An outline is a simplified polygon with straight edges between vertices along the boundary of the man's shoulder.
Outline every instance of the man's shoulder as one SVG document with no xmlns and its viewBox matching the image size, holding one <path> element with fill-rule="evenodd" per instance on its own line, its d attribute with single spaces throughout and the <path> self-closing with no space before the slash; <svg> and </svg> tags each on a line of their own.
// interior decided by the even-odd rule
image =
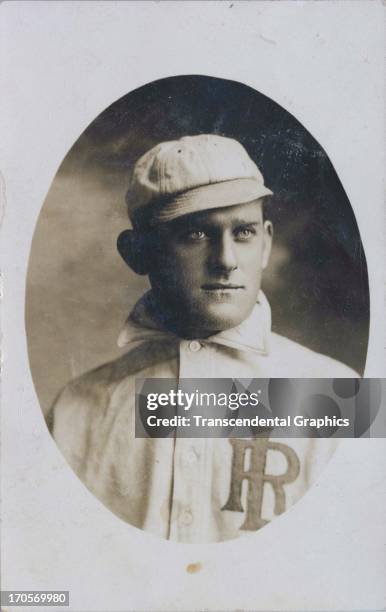
<svg viewBox="0 0 386 612">
<path fill-rule="evenodd" d="M 280 363 L 280 369 L 284 372 L 288 372 L 288 376 L 299 377 L 305 377 L 348 378 L 357 378 L 359 375 L 356 371 L 343 363 L 333 358 L 310 349 L 286 337 L 272 333 L 270 343 L 271 353 L 276 361 Z"/>
<path fill-rule="evenodd" d="M 77 472 L 81 469 L 82 462 L 86 456 L 89 443 L 94 430 L 102 431 L 114 418 L 114 411 L 122 406 L 122 401 L 114 401 L 116 393 L 120 393 L 121 384 L 130 386 L 127 390 L 122 389 L 121 398 L 132 398 L 131 386 L 135 378 L 130 375 L 131 354 L 127 353 L 119 358 L 93 369 L 70 381 L 59 393 L 46 419 L 48 427 L 65 457 Z"/>
<path fill-rule="evenodd" d="M 90 370 L 67 383 L 57 396 L 55 400 L 48 418 L 49 425 L 54 415 L 65 413 L 72 414 L 92 410 L 94 414 L 105 407 L 107 402 L 112 396 L 117 388 L 125 381 L 128 381 L 131 377 L 133 356 L 131 351 L 116 359 Z"/>
<path fill-rule="evenodd" d="M 92 411 L 94 415 L 100 410 L 104 410 L 115 394 L 127 391 L 126 395 L 132 395 L 132 387 L 136 377 L 153 368 L 155 372 L 161 371 L 164 363 L 176 357 L 176 347 L 170 343 L 163 343 L 150 340 L 143 343 L 135 345 L 124 354 L 111 361 L 86 372 L 68 383 L 57 396 L 48 419 L 49 423 L 54 413 L 62 412 L 75 413 Z"/>
<path fill-rule="evenodd" d="M 86 372 L 70 381 L 64 388 L 61 393 L 66 395 L 75 397 L 79 399 L 91 399 L 95 402 L 102 394 L 110 392 L 116 386 L 122 382 L 129 374 L 129 369 L 126 364 L 130 354 L 129 353 Z"/>
</svg>

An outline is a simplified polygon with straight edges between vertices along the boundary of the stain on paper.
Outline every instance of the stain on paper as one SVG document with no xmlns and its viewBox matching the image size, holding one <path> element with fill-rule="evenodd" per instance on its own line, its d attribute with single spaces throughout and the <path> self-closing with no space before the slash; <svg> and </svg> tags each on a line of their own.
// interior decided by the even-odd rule
<svg viewBox="0 0 386 612">
<path fill-rule="evenodd" d="M 200 562 L 195 562 L 197 563 L 192 563 L 187 565 L 186 569 L 187 573 L 194 574 L 198 572 L 202 569 L 202 563 Z"/>
</svg>

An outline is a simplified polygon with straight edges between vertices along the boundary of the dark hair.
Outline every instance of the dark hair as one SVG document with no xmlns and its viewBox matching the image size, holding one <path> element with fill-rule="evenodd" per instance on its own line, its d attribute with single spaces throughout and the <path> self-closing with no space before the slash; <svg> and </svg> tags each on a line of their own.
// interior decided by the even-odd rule
<svg viewBox="0 0 386 612">
<path fill-rule="evenodd" d="M 265 196 L 262 200 L 262 208 L 263 222 L 267 220 L 270 220 L 271 216 L 271 206 L 272 196 Z"/>
</svg>

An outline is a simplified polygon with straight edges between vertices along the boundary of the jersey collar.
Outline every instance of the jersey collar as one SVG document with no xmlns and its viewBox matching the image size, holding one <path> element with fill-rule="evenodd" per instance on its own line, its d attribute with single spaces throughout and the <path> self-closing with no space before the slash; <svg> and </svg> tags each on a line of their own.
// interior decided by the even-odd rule
<svg viewBox="0 0 386 612">
<path fill-rule="evenodd" d="M 202 344 L 211 343 L 224 346 L 232 349 L 251 352 L 265 355 L 269 354 L 269 338 L 271 330 L 271 310 L 266 296 L 260 291 L 255 305 L 249 317 L 236 327 L 220 332 L 204 339 L 197 338 Z M 136 343 L 140 343 L 152 340 L 181 340 L 177 335 L 167 330 L 157 319 L 154 313 L 154 303 L 152 294 L 149 290 L 135 305 L 118 338 L 118 346 L 122 347 Z"/>
</svg>

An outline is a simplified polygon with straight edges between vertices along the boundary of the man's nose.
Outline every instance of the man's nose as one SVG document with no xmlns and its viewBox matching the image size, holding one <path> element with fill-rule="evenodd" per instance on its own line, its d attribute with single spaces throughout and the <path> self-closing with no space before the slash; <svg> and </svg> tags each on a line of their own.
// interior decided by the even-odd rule
<svg viewBox="0 0 386 612">
<path fill-rule="evenodd" d="M 225 234 L 217 238 L 212 246 L 211 264 L 213 269 L 220 270 L 228 273 L 238 268 L 234 242 L 232 236 Z"/>
</svg>

